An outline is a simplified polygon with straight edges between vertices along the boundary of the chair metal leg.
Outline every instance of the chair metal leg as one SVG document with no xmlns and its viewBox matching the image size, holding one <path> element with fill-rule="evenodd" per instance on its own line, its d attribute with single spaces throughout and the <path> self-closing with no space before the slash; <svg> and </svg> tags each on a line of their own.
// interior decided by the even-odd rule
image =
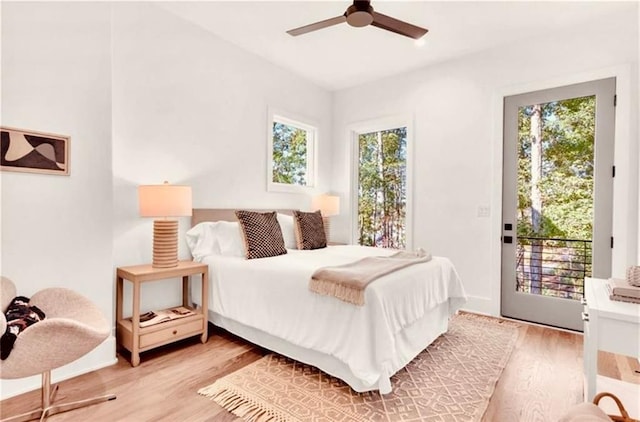
<svg viewBox="0 0 640 422">
<path fill-rule="evenodd" d="M 2 420 L 1 422 L 22 422 L 34 420 L 40 418 L 42 413 L 42 408 L 39 409 L 3 419 Z"/>
<path fill-rule="evenodd" d="M 51 392 L 50 398 L 49 400 L 50 404 L 51 402 L 52 404 L 55 399 L 55 395 L 56 397 L 58 390 L 59 392 L 59 386 L 57 383 L 53 388 Z"/>
<path fill-rule="evenodd" d="M 116 399 L 116 395 L 109 394 L 62 404 L 52 404 L 59 388 L 58 384 L 51 388 L 51 373 L 48 371 L 42 374 L 41 401 L 41 408 L 18 415 L 3 419 L 0 422 L 22 422 L 40 419 L 41 422 L 46 420 L 47 417 L 57 414 L 103 402 Z"/>
<path fill-rule="evenodd" d="M 51 392 L 51 372 L 47 371 L 42 374 L 41 400 L 42 408 L 46 408 L 50 406 Z"/>
<path fill-rule="evenodd" d="M 113 394 L 110 394 L 102 396 L 76 401 L 62 404 L 54 405 L 44 409 L 43 414 L 40 420 L 43 421 L 48 417 L 56 414 L 65 412 L 76 409 L 93 405 L 99 403 L 116 399 L 116 396 Z"/>
</svg>

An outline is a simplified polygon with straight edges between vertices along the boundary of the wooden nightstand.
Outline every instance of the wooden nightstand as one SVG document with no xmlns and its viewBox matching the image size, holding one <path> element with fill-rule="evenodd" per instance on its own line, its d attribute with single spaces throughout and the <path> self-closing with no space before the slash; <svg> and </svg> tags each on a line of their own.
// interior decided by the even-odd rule
<svg viewBox="0 0 640 422">
<path fill-rule="evenodd" d="M 168 268 L 153 268 L 150 264 L 124 267 L 117 268 L 116 293 L 117 341 L 124 347 L 131 352 L 131 366 L 138 366 L 140 362 L 140 353 L 175 341 L 197 335 L 201 335 L 201 342 L 206 343 L 208 334 L 208 322 L 207 318 L 208 306 L 208 265 L 190 261 L 180 261 L 176 267 Z M 182 277 L 182 306 L 192 309 L 196 314 L 186 317 L 141 328 L 139 324 L 140 316 L 140 292 L 142 283 L 177 277 Z M 193 309 L 188 303 L 190 275 L 202 274 L 202 303 L 200 309 Z M 131 320 L 123 318 L 123 286 L 125 278 L 133 284 L 133 312 Z"/>
</svg>

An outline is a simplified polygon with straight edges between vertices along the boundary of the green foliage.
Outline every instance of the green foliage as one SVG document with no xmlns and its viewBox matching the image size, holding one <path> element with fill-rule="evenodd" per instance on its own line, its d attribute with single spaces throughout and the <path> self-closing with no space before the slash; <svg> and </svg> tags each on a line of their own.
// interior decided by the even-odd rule
<svg viewBox="0 0 640 422">
<path fill-rule="evenodd" d="M 405 247 L 406 237 L 405 229 L 406 207 L 406 127 L 364 134 L 359 135 L 359 186 L 358 201 L 359 223 L 359 241 L 360 245 L 378 246 L 401 249 Z"/>
<path fill-rule="evenodd" d="M 272 153 L 273 161 L 273 182 L 287 184 L 302 185 L 306 185 L 307 167 L 307 131 L 292 126 L 277 122 L 273 122 L 273 149 Z"/>
<path fill-rule="evenodd" d="M 519 140 L 518 185 L 518 229 L 517 290 L 529 293 L 576 299 L 582 296 L 584 277 L 591 275 L 591 244 L 593 220 L 593 177 L 595 118 L 595 97 L 591 96 L 528 106 L 519 108 L 518 133 Z M 540 136 L 540 132 L 531 130 L 534 121 L 538 121 L 537 113 L 541 113 L 541 143 L 533 143 Z M 542 156 L 541 167 L 531 160 L 536 152 Z M 534 225 L 533 216 L 541 216 L 540 224 Z M 537 186 L 531 185 L 537 179 Z"/>
<path fill-rule="evenodd" d="M 530 164 L 531 148 L 530 121 L 532 106 L 520 107 L 518 124 L 519 136 L 518 190 L 518 235 L 522 237 L 548 237 L 582 239 L 592 239 L 594 138 L 595 128 L 595 96 L 558 101 L 542 104 L 543 138 L 542 142 L 543 160 L 541 180 L 538 187 L 542 193 L 543 211 L 542 225 L 539 232 L 533 232 L 531 221 L 531 171 Z"/>
</svg>

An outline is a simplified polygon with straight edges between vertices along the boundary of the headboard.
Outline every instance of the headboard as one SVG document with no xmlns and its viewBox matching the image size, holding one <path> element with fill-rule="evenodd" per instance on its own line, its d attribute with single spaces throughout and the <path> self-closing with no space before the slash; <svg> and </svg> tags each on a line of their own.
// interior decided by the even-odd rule
<svg viewBox="0 0 640 422">
<path fill-rule="evenodd" d="M 191 225 L 192 227 L 202 222 L 211 221 L 237 221 L 235 214 L 235 209 L 194 209 L 192 211 Z M 275 210 L 271 209 L 252 209 L 252 211 L 258 211 L 263 212 L 276 211 L 283 214 L 292 215 L 292 209 L 279 209 Z"/>
</svg>

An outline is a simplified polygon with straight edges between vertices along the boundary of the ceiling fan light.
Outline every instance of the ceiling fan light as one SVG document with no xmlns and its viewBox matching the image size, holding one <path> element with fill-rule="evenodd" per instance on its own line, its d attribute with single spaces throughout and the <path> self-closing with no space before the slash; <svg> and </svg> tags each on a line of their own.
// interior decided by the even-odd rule
<svg viewBox="0 0 640 422">
<path fill-rule="evenodd" d="M 373 21 L 373 16 L 369 13 L 365 11 L 356 11 L 351 13 L 347 17 L 347 22 L 350 26 L 357 27 L 362 27 L 370 25 Z"/>
</svg>

